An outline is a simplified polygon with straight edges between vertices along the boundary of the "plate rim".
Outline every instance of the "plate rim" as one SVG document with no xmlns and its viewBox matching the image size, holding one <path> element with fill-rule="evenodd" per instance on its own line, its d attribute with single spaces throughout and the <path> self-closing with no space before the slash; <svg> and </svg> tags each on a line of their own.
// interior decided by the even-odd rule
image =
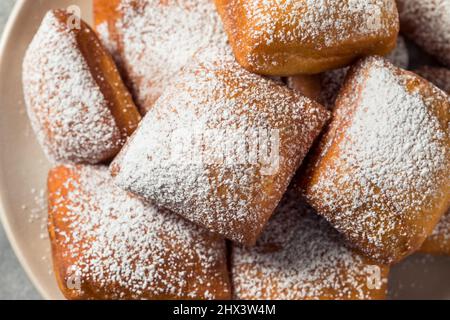
<svg viewBox="0 0 450 320">
<path fill-rule="evenodd" d="M 12 248 L 14 253 L 27 276 L 38 292 L 46 301 L 51 299 L 49 294 L 43 287 L 32 269 L 26 261 L 26 259 L 22 251 L 19 247 L 17 241 L 17 235 L 12 230 L 9 218 L 6 213 L 5 198 L 5 193 L 0 190 L 0 221 L 2 224 L 7 238 Z M 26 0 L 17 0 L 6 23 L 0 42 L 0 74 L 4 64 L 4 57 L 6 52 L 6 48 L 12 39 L 11 38 L 11 33 L 15 25 L 17 19 L 28 1 Z M 0 178 L 3 174 L 0 169 Z"/>
</svg>

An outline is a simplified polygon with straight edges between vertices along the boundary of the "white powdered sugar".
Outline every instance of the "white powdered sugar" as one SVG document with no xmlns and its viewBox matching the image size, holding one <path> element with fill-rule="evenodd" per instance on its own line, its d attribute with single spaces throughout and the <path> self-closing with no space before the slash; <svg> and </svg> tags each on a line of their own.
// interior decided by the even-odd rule
<svg viewBox="0 0 450 320">
<path fill-rule="evenodd" d="M 449 201 L 449 173 L 450 168 L 449 129 L 449 97 L 442 91 L 412 74 L 396 68 L 381 58 L 369 58 L 359 64 L 354 76 L 345 88 L 346 92 L 337 103 L 336 119 L 325 141 L 321 156 L 323 163 L 319 160 L 322 170 L 308 189 L 307 195 L 315 204 L 331 223 L 364 252 L 373 257 L 389 262 L 417 248 L 440 217 L 439 207 Z"/>
<path fill-rule="evenodd" d="M 319 66 L 321 61 L 325 64 L 344 64 L 365 53 L 373 53 L 375 44 L 380 42 L 379 49 L 387 48 L 394 37 L 399 27 L 398 14 L 394 0 L 272 0 L 256 0 L 246 1 L 234 0 L 221 2 L 226 28 L 238 57 L 253 69 L 262 73 L 279 72 L 287 75 L 292 74 L 289 68 L 289 64 L 298 65 L 303 58 L 303 64 L 314 72 L 323 71 Z M 359 42 L 359 46 L 354 45 Z"/>
<path fill-rule="evenodd" d="M 40 236 L 39 234 L 40 239 L 48 239 L 47 222 L 48 222 L 47 215 L 48 208 L 47 205 L 47 194 L 45 189 L 39 189 L 31 188 L 30 193 L 33 198 L 33 206 L 29 207 L 23 204 L 22 209 L 29 214 L 28 218 L 28 222 L 32 224 L 39 224 L 40 232 Z"/>
<path fill-rule="evenodd" d="M 319 105 L 297 94 L 275 81 L 252 74 L 239 66 L 229 51 L 223 52 L 207 49 L 198 54 L 192 63 L 185 67 L 169 89 L 164 93 L 144 119 L 136 133 L 112 165 L 112 170 L 118 185 L 172 210 L 195 222 L 236 241 L 253 243 L 278 203 L 295 171 L 328 117 L 327 112 Z M 195 132 L 206 138 L 200 143 L 187 139 L 178 140 L 173 138 L 188 136 Z M 259 159 L 243 156 L 256 145 L 259 149 Z M 184 153 L 178 154 L 178 150 L 189 150 L 188 155 Z M 245 139 L 234 139 L 241 134 Z M 267 132 L 268 139 L 261 137 Z"/>
<path fill-rule="evenodd" d="M 254 0 L 250 1 L 242 1 L 243 11 L 247 20 L 257 22 L 256 28 L 252 28 L 248 36 L 257 40 L 264 39 L 265 44 L 276 43 L 315 42 L 317 46 L 321 44 L 326 47 L 331 47 L 340 42 L 376 34 L 380 36 L 388 34 L 396 19 L 388 19 L 389 15 L 396 14 L 395 1 L 391 0 L 302 0 Z M 290 32 L 285 32 L 287 28 L 291 28 Z M 343 32 L 347 30 L 352 30 L 352 32 Z M 256 46 L 261 45 L 256 42 Z"/>
<path fill-rule="evenodd" d="M 397 0 L 399 9 L 400 20 L 403 33 L 414 41 L 426 51 L 436 57 L 444 64 L 450 67 L 450 31 L 450 1 L 446 0 Z"/>
<path fill-rule="evenodd" d="M 39 141 L 49 158 L 54 161 L 63 161 L 95 163 L 104 160 L 120 147 L 121 134 L 110 111 L 106 100 L 95 80 L 83 55 L 78 46 L 75 33 L 51 11 L 45 17 L 39 30 L 35 36 L 27 51 L 23 65 L 23 84 L 25 99 L 30 120 Z"/>
<path fill-rule="evenodd" d="M 331 110 L 334 106 L 336 99 L 343 84 L 349 68 L 347 67 L 328 71 L 323 73 L 321 77 L 321 86 L 322 88 L 319 100 L 319 102 Z M 409 53 L 407 48 L 406 43 L 403 37 L 399 36 L 397 40 L 397 46 L 390 54 L 386 56 L 387 59 L 400 68 L 407 69 L 409 65 Z"/>
<path fill-rule="evenodd" d="M 416 192 L 433 194 L 435 190 L 430 183 L 429 174 L 440 172 L 448 172 L 448 156 L 445 141 L 449 134 L 441 129 L 438 121 L 430 114 L 419 93 L 408 93 L 389 71 L 382 68 L 373 68 L 367 80 L 359 107 L 353 117 L 353 124 L 346 132 L 349 146 L 342 147 L 348 151 L 343 160 L 351 166 L 361 167 L 361 182 L 364 176 L 374 183 L 385 192 L 391 189 L 398 193 L 407 192 L 412 189 Z M 397 204 L 401 208 L 415 203 L 403 203 L 399 198 Z M 356 138 L 364 132 L 364 139 Z M 389 195 L 394 201 L 395 193 Z"/>
<path fill-rule="evenodd" d="M 234 246 L 232 253 L 232 280 L 234 291 L 234 297 L 238 299 L 278 299 L 289 300 L 320 299 L 381 299 L 385 296 L 387 267 L 372 265 L 366 260 L 346 247 L 341 236 L 325 221 L 314 214 L 313 210 L 300 202 L 295 196 L 287 194 L 276 211 L 255 247 L 249 248 Z"/>
<path fill-rule="evenodd" d="M 122 299 L 172 299 L 176 298 L 193 299 L 205 299 L 226 298 L 229 294 L 226 266 L 225 242 L 221 238 L 211 235 L 179 217 L 146 203 L 114 186 L 107 169 L 103 167 L 78 166 L 63 168 L 71 172 L 59 189 L 53 191 L 50 207 L 50 233 L 54 235 L 53 243 L 54 257 L 61 257 L 54 270 L 62 270 L 64 277 L 78 277 L 80 298 Z M 57 170 L 49 179 L 60 179 Z"/>
<path fill-rule="evenodd" d="M 197 50 L 202 47 L 214 47 L 227 41 L 219 18 L 212 0 L 168 0 L 164 1 L 156 0 L 122 0 L 117 9 L 120 13 L 120 18 L 114 22 L 113 30 L 117 33 L 120 44 L 115 46 L 119 48 L 119 60 L 131 82 L 131 86 L 137 102 L 142 112 L 147 112 L 169 84 L 173 77 L 192 57 Z"/>
</svg>

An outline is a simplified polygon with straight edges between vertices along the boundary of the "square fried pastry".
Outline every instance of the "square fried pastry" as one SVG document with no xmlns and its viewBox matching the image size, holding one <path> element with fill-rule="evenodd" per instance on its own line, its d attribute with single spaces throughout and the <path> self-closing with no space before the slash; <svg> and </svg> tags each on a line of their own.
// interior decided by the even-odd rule
<svg viewBox="0 0 450 320">
<path fill-rule="evenodd" d="M 48 226 L 53 256 L 54 271 L 61 290 L 68 299 L 230 299 L 229 279 L 226 264 L 226 247 L 223 238 L 215 236 L 175 215 L 146 203 L 115 186 L 106 167 L 78 166 L 59 166 L 50 171 L 48 180 L 49 216 Z"/>
<path fill-rule="evenodd" d="M 138 130 L 110 167 L 117 184 L 123 188 L 180 214 L 184 217 L 232 240 L 247 244 L 253 244 L 276 207 L 296 171 L 314 140 L 329 117 L 328 113 L 322 106 L 295 92 L 278 82 L 251 73 L 239 66 L 228 48 L 214 51 L 209 48 L 198 53 L 191 64 L 186 66 L 144 119 Z"/>
<path fill-rule="evenodd" d="M 141 117 L 131 97 L 120 76 L 115 63 L 94 32 L 87 24 L 65 11 L 55 10 L 47 13 L 37 33 L 30 44 L 23 62 L 23 90 L 29 118 L 38 140 L 50 160 L 57 162 L 88 163 L 93 164 L 109 160 L 114 157 L 137 126 Z"/>
<path fill-rule="evenodd" d="M 94 12 L 96 24 L 96 29 L 102 39 L 112 51 L 128 80 L 136 101 L 142 113 L 147 112 L 162 93 L 172 78 L 192 57 L 201 47 L 213 47 L 226 43 L 226 36 L 212 0 L 111 0 L 94 0 Z"/>
<path fill-rule="evenodd" d="M 448 95 L 427 81 L 411 72 L 400 69 L 381 57 L 369 57 L 356 64 L 351 70 L 336 103 L 334 115 L 330 125 L 320 142 L 305 172 L 300 175 L 300 186 L 309 203 L 349 240 L 357 248 L 368 256 L 384 263 L 393 263 L 418 250 L 450 205 L 449 179 L 450 171 L 450 134 L 449 129 L 450 111 L 450 99 Z"/>
<path fill-rule="evenodd" d="M 442 217 L 438 224 L 435 228 L 433 232 L 426 240 L 422 246 L 419 252 L 432 254 L 437 255 L 450 255 L 450 211 Z"/>
<path fill-rule="evenodd" d="M 402 32 L 426 51 L 448 67 L 450 67 L 450 35 L 449 31 L 450 25 L 450 1 L 446 0 L 397 0 Z"/>
<path fill-rule="evenodd" d="M 398 13 L 395 0 L 340 0 L 328 1 L 306 0 L 214 0 L 238 62 L 250 71 L 264 75 L 285 76 L 309 73 L 317 73 L 347 65 L 359 57 L 372 54 L 386 55 L 394 48 L 399 29 Z"/>
<path fill-rule="evenodd" d="M 322 218 L 316 215 L 310 207 L 299 201 L 297 197 L 288 193 L 280 204 L 254 248 L 232 246 L 231 266 L 232 282 L 235 299 L 281 300 L 345 300 L 368 299 L 384 299 L 386 295 L 389 267 L 373 263 L 364 257 L 346 247 L 341 235 L 335 230 Z"/>
</svg>

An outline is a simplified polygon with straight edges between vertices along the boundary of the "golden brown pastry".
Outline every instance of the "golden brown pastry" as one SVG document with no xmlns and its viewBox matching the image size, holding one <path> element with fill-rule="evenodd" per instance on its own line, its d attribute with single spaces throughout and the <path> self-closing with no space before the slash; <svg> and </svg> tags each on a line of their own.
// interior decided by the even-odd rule
<svg viewBox="0 0 450 320">
<path fill-rule="evenodd" d="M 434 84 L 441 89 L 450 94 L 450 70 L 446 68 L 436 67 L 424 66 L 414 71 L 421 76 Z"/>
<path fill-rule="evenodd" d="M 381 57 L 368 57 L 353 67 L 339 96 L 331 124 L 322 138 L 318 149 L 308 167 L 301 177 L 300 185 L 310 204 L 347 238 L 350 243 L 369 257 L 385 263 L 395 263 L 418 249 L 450 206 L 449 177 L 450 167 L 449 96 L 425 80 L 410 72 L 397 68 Z"/>
<path fill-rule="evenodd" d="M 315 215 L 314 211 L 296 199 L 293 195 L 287 194 L 280 204 L 254 248 L 234 246 L 232 250 L 231 272 L 235 299 L 281 300 L 345 300 L 368 299 L 386 299 L 388 267 L 374 263 L 347 248 L 344 243 L 342 237 L 321 218 Z"/>
<path fill-rule="evenodd" d="M 426 240 L 421 247 L 420 252 L 432 254 L 437 255 L 450 255 L 450 211 L 445 215 L 443 216 L 435 228 L 433 232 Z"/>
<path fill-rule="evenodd" d="M 293 77 L 288 77 L 286 80 L 288 87 L 294 90 L 315 101 L 320 101 L 321 93 L 321 75 L 298 75 Z"/>
<path fill-rule="evenodd" d="M 450 212 L 448 212 L 439 222 L 431 235 L 427 238 L 419 251 L 423 253 L 427 253 L 437 255 L 450 255 Z M 428 80 L 444 91 L 450 94 L 450 70 L 445 68 L 425 66 L 414 71 L 424 78 Z"/>
<path fill-rule="evenodd" d="M 217 14 L 212 0 L 161 0 L 95 0 L 94 5 L 94 11 L 96 23 L 96 29 L 102 39 L 111 49 L 128 79 L 137 104 L 143 114 L 147 112 L 169 84 L 173 77 L 192 57 L 200 48 L 220 46 L 227 42 L 221 22 Z"/>
<path fill-rule="evenodd" d="M 106 22 L 106 25 L 109 26 L 107 21 L 119 18 L 120 13 L 118 7 L 120 4 L 121 0 L 93 0 L 93 8 L 94 24 L 96 27 Z M 114 24 L 109 27 L 114 28 Z"/>
<path fill-rule="evenodd" d="M 447 0 L 397 0 L 400 18 L 402 32 L 426 51 L 438 59 L 449 68 L 450 66 L 450 33 L 448 32 L 450 24 L 450 2 Z"/>
<path fill-rule="evenodd" d="M 372 54 L 386 55 L 394 48 L 399 29 L 398 15 L 395 0 L 341 0 L 329 1 L 303 0 L 290 1 L 278 0 L 269 1 L 259 0 L 215 0 L 218 11 L 222 19 L 236 58 L 240 64 L 250 71 L 260 74 L 276 76 L 284 76 L 317 73 L 347 65 L 359 57 Z"/>
<path fill-rule="evenodd" d="M 186 66 L 144 119 L 142 125 L 113 163 L 112 173 L 118 185 L 179 214 L 184 217 L 232 240 L 247 244 L 254 244 L 262 229 L 280 200 L 294 174 L 317 135 L 328 118 L 328 113 L 323 107 L 275 81 L 251 73 L 240 67 L 228 49 L 214 51 L 209 48 L 198 53 L 191 64 Z"/>
<path fill-rule="evenodd" d="M 59 166 L 50 171 L 48 181 L 49 213 L 49 232 L 52 249 L 55 275 L 63 294 L 69 299 L 230 299 L 229 279 L 226 264 L 226 254 L 225 241 L 166 211 L 146 203 L 114 186 L 107 168 L 87 166 Z"/>
<path fill-rule="evenodd" d="M 121 16 L 119 10 L 117 9 L 120 4 L 121 0 L 93 0 L 93 9 L 94 27 L 103 44 L 115 60 L 116 64 L 118 65 L 123 76 L 126 74 L 119 50 L 119 36 L 116 30 L 116 25 L 112 22 L 119 20 Z M 129 79 L 125 78 L 128 85 Z"/>
<path fill-rule="evenodd" d="M 291 86 L 295 89 L 299 90 L 305 94 L 305 85 L 313 81 L 320 84 L 314 84 L 315 91 L 313 91 L 315 100 L 322 104 L 330 110 L 333 109 L 337 96 L 343 84 L 349 68 L 346 67 L 325 72 L 319 75 L 312 76 L 314 80 L 306 81 L 310 76 L 300 75 L 287 78 L 288 84 L 293 83 L 291 84 L 299 83 L 304 85 L 302 86 Z M 399 36 L 397 39 L 397 46 L 390 54 L 386 56 L 387 59 L 400 68 L 407 69 L 409 65 L 409 54 L 406 43 L 403 37 Z M 320 90 L 319 94 L 316 90 Z"/>
<path fill-rule="evenodd" d="M 82 20 L 79 28 L 68 20 L 74 18 L 64 11 L 56 10 L 48 12 L 27 51 L 23 65 L 23 85 L 28 114 L 37 137 L 48 157 L 55 162 L 96 163 L 108 160 L 117 154 L 127 138 L 136 128 L 141 118 L 123 82 L 111 57 L 104 48 L 93 31 Z"/>
</svg>

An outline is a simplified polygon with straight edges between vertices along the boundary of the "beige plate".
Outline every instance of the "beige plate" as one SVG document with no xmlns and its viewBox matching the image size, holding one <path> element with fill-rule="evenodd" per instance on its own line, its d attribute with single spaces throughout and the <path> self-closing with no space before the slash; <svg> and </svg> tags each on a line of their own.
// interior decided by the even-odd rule
<svg viewBox="0 0 450 320">
<path fill-rule="evenodd" d="M 22 97 L 21 74 L 21 65 L 25 50 L 46 11 L 52 8 L 66 8 L 71 5 L 79 5 L 82 16 L 86 21 L 91 21 L 91 0 L 27 0 L 18 2 L 4 33 L 0 49 L 0 216 L 11 243 L 24 268 L 39 291 L 46 299 L 62 299 L 51 271 L 51 260 L 45 224 L 46 213 L 41 203 L 45 196 L 39 194 L 45 190 L 46 175 L 49 166 L 35 140 L 29 126 Z M 450 299 L 450 258 L 437 258 L 421 256 L 414 256 L 393 269 L 391 283 L 391 298 L 413 298 Z"/>
</svg>

